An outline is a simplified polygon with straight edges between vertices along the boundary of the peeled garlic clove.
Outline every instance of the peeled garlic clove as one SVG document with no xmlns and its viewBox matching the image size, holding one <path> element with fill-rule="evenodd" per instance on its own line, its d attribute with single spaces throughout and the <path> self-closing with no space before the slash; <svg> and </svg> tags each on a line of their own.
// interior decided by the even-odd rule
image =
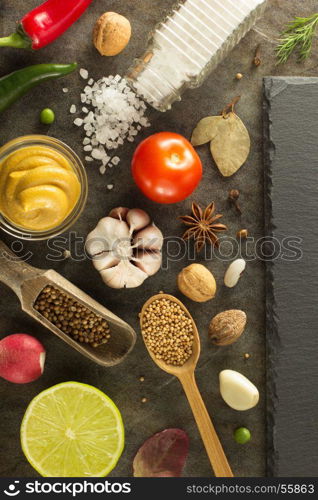
<svg viewBox="0 0 318 500">
<path fill-rule="evenodd" d="M 255 385 L 243 375 L 236 371 L 232 370 L 224 370 L 219 373 L 220 388 L 220 392 L 223 399 L 230 407 L 238 411 L 246 411 L 256 406 L 259 400 L 259 392 Z"/>
<path fill-rule="evenodd" d="M 126 220 L 130 228 L 130 234 L 131 234 L 135 231 L 137 231 L 144 228 L 150 224 L 151 220 L 148 214 L 144 211 L 140 209 L 132 209 L 130 210 L 129 210 L 126 216 Z"/>
<path fill-rule="evenodd" d="M 160 252 L 152 251 L 148 251 L 138 250 L 134 259 L 136 265 L 149 276 L 154 275 L 160 268 L 162 260 L 162 255 Z"/>
<path fill-rule="evenodd" d="M 125 207 L 119 207 L 112 209 L 108 216 L 110 217 L 121 220 L 126 220 L 127 213 L 128 213 L 130 209 Z"/>
<path fill-rule="evenodd" d="M 133 243 L 136 247 L 149 250 L 156 250 L 160 251 L 163 245 L 163 236 L 161 231 L 153 224 L 138 232 L 133 240 Z"/>
<path fill-rule="evenodd" d="M 112 252 L 104 252 L 102 253 L 94 256 L 92 260 L 94 266 L 97 271 L 101 271 L 108 268 L 116 266 L 120 261 L 120 259 L 115 256 Z"/>
<path fill-rule="evenodd" d="M 235 259 L 229 266 L 225 274 L 224 279 L 224 283 L 227 287 L 232 288 L 237 284 L 241 276 L 245 269 L 246 265 L 246 263 L 244 259 Z"/>
<path fill-rule="evenodd" d="M 111 251 L 118 240 L 123 239 L 130 239 L 128 224 L 124 221 L 115 219 L 111 217 L 105 217 L 99 221 L 96 227 L 93 231 L 88 234 L 86 241 L 86 249 L 90 255 L 95 255 L 105 251 Z"/>
<path fill-rule="evenodd" d="M 144 282 L 148 275 L 140 269 L 132 264 L 128 261 L 122 260 L 117 266 L 101 271 L 101 276 L 104 282 L 110 287 L 118 289 L 126 287 L 127 288 L 133 288 L 139 286 Z"/>
</svg>

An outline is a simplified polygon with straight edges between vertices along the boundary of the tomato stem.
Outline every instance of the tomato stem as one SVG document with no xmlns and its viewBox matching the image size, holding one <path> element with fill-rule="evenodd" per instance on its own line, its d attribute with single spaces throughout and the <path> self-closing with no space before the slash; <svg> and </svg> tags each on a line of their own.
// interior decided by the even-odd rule
<svg viewBox="0 0 318 500">
<path fill-rule="evenodd" d="M 180 156 L 178 154 L 174 153 L 171 156 L 171 161 L 174 163 L 179 163 L 180 161 Z"/>
</svg>

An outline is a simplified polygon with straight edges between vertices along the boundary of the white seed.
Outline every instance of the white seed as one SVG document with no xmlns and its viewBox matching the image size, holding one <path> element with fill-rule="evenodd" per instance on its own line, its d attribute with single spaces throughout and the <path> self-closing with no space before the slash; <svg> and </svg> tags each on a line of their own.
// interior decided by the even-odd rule
<svg viewBox="0 0 318 500">
<path fill-rule="evenodd" d="M 110 190 L 112 190 L 114 186 L 112 184 L 108 184 L 110 185 L 107 185 L 107 189 Z"/>
<path fill-rule="evenodd" d="M 69 91 L 69 89 L 68 88 L 64 88 L 62 89 L 63 93 L 68 93 Z"/>
<path fill-rule="evenodd" d="M 75 114 L 77 110 L 76 106 L 74 105 L 75 104 L 71 105 L 70 109 L 70 113 L 73 114 Z"/>
<path fill-rule="evenodd" d="M 79 72 L 81 77 L 86 80 L 88 77 L 88 71 L 85 69 L 81 68 Z"/>
<path fill-rule="evenodd" d="M 246 263 L 244 259 L 235 259 L 229 266 L 225 274 L 224 279 L 224 283 L 226 287 L 233 288 L 237 284 L 241 276 L 245 269 L 246 265 Z"/>
<path fill-rule="evenodd" d="M 224 370 L 219 373 L 220 388 L 220 392 L 223 399 L 230 407 L 238 411 L 246 411 L 256 406 L 259 400 L 259 392 L 255 385 L 252 382 L 239 372 L 232 370 Z"/>
</svg>

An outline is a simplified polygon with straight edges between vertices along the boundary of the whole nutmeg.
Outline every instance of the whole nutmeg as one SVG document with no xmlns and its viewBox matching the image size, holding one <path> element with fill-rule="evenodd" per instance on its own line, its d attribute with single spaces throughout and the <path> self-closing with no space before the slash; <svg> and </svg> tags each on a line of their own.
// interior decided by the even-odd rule
<svg viewBox="0 0 318 500">
<path fill-rule="evenodd" d="M 98 19 L 94 27 L 93 34 L 93 43 L 102 56 L 114 56 L 122 52 L 129 42 L 131 35 L 131 26 L 129 20 L 123 16 L 114 12 L 106 12 Z"/>
<path fill-rule="evenodd" d="M 234 309 L 222 312 L 216 315 L 211 321 L 209 327 L 209 336 L 211 340 L 215 345 L 222 346 L 229 345 L 237 341 L 242 334 L 245 328 L 247 319 L 245 312 L 238 310 Z"/>
<path fill-rule="evenodd" d="M 179 290 L 186 296 L 192 300 L 198 302 L 205 302 L 211 299 L 213 299 L 216 293 L 216 283 L 213 275 L 206 267 L 200 264 L 191 264 L 183 269 L 179 274 L 177 279 Z"/>
</svg>

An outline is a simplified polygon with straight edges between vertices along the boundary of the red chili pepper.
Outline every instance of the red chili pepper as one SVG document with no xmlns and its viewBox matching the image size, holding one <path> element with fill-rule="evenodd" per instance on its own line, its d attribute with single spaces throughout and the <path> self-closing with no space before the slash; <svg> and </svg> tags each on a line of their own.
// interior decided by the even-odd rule
<svg viewBox="0 0 318 500">
<path fill-rule="evenodd" d="M 16 33 L 4 38 L 0 38 L 0 46 L 8 46 L 18 48 L 30 48 L 37 50 L 51 43 L 67 30 L 84 12 L 92 2 L 94 0 L 48 0 L 24 16 L 19 25 Z"/>
</svg>

